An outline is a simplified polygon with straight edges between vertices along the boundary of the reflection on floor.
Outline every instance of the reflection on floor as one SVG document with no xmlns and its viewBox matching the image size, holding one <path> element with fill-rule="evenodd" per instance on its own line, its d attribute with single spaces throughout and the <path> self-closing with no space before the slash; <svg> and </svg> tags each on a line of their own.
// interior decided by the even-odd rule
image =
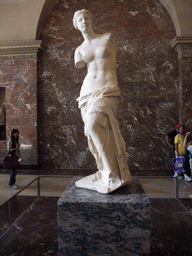
<svg viewBox="0 0 192 256">
<path fill-rule="evenodd" d="M 9 175 L 5 174 L 0 174 L 0 214 L 1 218 L 0 225 L 0 256 L 40 255 L 57 255 L 57 200 L 70 182 L 73 177 L 47 177 L 45 176 L 40 178 L 40 192 L 41 198 L 37 197 L 38 191 L 37 180 L 15 197 L 13 197 L 19 190 L 11 190 L 8 186 Z M 166 256 L 170 255 L 179 256 L 192 255 L 192 201 L 189 197 L 192 192 L 192 182 L 188 182 L 180 181 L 178 187 L 176 180 L 170 177 L 138 177 L 139 180 L 151 202 L 152 219 L 151 242 L 151 255 L 159 256 L 160 255 Z M 39 177 L 34 175 L 17 175 L 17 183 L 21 191 L 28 183 Z M 12 224 L 18 217 L 19 219 L 7 230 L 10 217 Z M 8 217 L 8 208 L 11 208 L 12 215 Z M 12 197 L 10 205 L 6 201 Z M 177 187 L 177 194 L 180 198 L 176 198 L 176 185 Z"/>
</svg>

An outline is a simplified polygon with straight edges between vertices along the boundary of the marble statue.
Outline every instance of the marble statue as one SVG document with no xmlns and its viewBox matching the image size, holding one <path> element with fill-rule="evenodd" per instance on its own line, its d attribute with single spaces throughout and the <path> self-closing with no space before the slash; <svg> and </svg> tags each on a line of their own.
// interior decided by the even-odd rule
<svg viewBox="0 0 192 256">
<path fill-rule="evenodd" d="M 77 99 L 84 125 L 84 130 L 86 137 L 87 135 L 89 149 L 95 158 L 98 170 L 97 172 L 80 180 L 75 183 L 77 187 L 89 189 L 98 191 L 100 193 L 107 194 L 127 184 L 131 179 L 131 175 L 126 161 L 125 144 L 121 135 L 116 114 L 116 110 L 120 95 L 117 79 L 116 68 L 115 43 L 112 33 L 97 34 L 93 31 L 92 24 L 92 16 L 87 10 L 83 9 L 75 12 L 73 20 L 74 27 L 80 31 L 84 39 L 83 43 L 75 50 L 75 67 L 79 69 L 87 65 L 87 74 L 82 85 L 79 98 Z"/>
</svg>

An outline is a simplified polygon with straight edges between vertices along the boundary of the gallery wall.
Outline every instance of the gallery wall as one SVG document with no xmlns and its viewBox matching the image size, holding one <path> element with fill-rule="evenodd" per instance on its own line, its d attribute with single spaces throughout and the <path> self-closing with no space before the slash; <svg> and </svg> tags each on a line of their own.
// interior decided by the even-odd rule
<svg viewBox="0 0 192 256">
<path fill-rule="evenodd" d="M 0 21 L 1 25 L 0 38 L 0 84 L 1 100 L 6 112 L 6 124 L 1 133 L 0 140 L 0 156 L 2 160 L 6 153 L 6 143 L 10 136 L 11 128 L 18 128 L 20 132 L 20 137 L 22 160 L 22 166 L 28 165 L 29 172 L 32 165 L 37 169 L 57 173 L 58 169 L 84 170 L 96 168 L 93 158 L 88 150 L 82 122 L 76 100 L 87 69 L 75 70 L 73 57 L 75 49 L 83 40 L 80 32 L 73 28 L 72 21 L 74 12 L 79 9 L 86 8 L 92 13 L 95 21 L 95 31 L 98 33 L 113 32 L 116 42 L 117 72 L 119 85 L 121 92 L 121 98 L 118 110 L 118 117 L 121 131 L 126 143 L 127 160 L 131 169 L 143 174 L 148 170 L 161 170 L 172 175 L 171 149 L 166 145 L 165 138 L 166 133 L 174 128 L 176 123 L 181 122 L 186 126 L 186 130 L 192 130 L 191 94 L 192 90 L 192 23 L 191 17 L 192 2 L 176 0 L 147 0 L 143 1 L 129 0 L 111 0 L 103 1 L 75 0 L 71 1 L 61 0 L 2 0 L 0 4 Z"/>
</svg>

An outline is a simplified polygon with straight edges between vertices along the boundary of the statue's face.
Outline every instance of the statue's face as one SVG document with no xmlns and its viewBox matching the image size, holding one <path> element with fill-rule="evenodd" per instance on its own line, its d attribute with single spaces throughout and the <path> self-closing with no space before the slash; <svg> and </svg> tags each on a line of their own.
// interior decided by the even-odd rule
<svg viewBox="0 0 192 256">
<path fill-rule="evenodd" d="M 86 32 L 87 31 L 92 27 L 92 23 L 90 18 L 88 14 L 84 12 L 82 12 L 77 18 L 77 25 L 78 29 L 82 32 Z"/>
</svg>

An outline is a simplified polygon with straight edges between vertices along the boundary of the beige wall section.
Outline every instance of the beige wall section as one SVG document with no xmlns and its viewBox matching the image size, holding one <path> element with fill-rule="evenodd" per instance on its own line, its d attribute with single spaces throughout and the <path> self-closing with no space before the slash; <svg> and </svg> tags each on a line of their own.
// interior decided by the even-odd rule
<svg viewBox="0 0 192 256">
<path fill-rule="evenodd" d="M 28 40 L 31 39 L 33 40 L 38 39 L 40 29 L 43 22 L 50 10 L 57 1 L 49 0 L 0 0 L 0 41 Z M 176 30 L 177 36 L 192 36 L 192 20 L 191 16 L 192 10 L 192 0 L 160 0 L 165 7 L 169 13 L 174 23 Z M 36 36 L 36 31 L 37 33 L 37 39 Z"/>
<path fill-rule="evenodd" d="M 192 0 L 172 0 L 177 14 L 180 26 L 180 34 L 177 36 L 192 36 Z"/>
<path fill-rule="evenodd" d="M 169 13 L 173 21 L 176 30 L 177 36 L 192 36 L 192 0 L 160 0 L 161 2 L 165 7 Z"/>
<path fill-rule="evenodd" d="M 0 0 L 0 41 L 4 41 L 27 40 L 32 40 L 36 39 L 36 34 L 37 26 L 42 9 L 45 2 L 45 0 Z"/>
</svg>

